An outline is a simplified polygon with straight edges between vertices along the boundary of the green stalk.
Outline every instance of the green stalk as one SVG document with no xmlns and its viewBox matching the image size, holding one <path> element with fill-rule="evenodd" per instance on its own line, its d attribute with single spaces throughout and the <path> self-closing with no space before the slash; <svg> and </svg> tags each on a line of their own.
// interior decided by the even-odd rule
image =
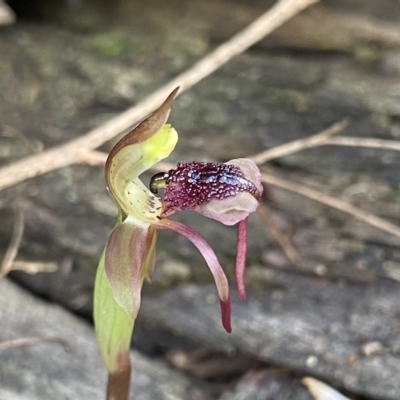
<svg viewBox="0 0 400 400">
<path fill-rule="evenodd" d="M 134 320 L 115 302 L 104 268 L 104 251 L 97 270 L 95 283 L 94 296 L 94 320 L 100 353 L 108 373 L 107 393 L 106 400 L 128 400 L 131 368 L 130 355 L 130 343 L 134 324 Z"/>
</svg>

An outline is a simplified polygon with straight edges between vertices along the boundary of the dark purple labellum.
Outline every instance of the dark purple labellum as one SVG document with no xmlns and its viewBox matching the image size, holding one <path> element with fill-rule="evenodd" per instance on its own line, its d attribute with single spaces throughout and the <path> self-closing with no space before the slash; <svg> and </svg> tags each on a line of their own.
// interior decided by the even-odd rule
<svg viewBox="0 0 400 400">
<path fill-rule="evenodd" d="M 240 192 L 248 192 L 256 197 L 259 195 L 258 190 L 254 184 L 246 179 L 238 166 L 229 164 L 223 164 L 196 162 L 191 162 L 187 163 L 178 163 L 177 168 L 166 173 L 157 174 L 151 179 L 150 188 L 153 192 L 165 184 L 165 194 L 162 200 L 163 204 L 163 210 L 162 217 L 170 215 L 178 211 L 188 209 L 192 209 L 206 202 L 213 200 L 221 200 L 235 195 Z"/>
</svg>

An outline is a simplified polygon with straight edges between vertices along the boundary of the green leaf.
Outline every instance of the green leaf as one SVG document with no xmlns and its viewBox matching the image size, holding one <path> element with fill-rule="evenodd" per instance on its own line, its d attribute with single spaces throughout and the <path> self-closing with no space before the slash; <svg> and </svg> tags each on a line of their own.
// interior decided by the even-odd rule
<svg viewBox="0 0 400 400">
<path fill-rule="evenodd" d="M 117 371 L 119 367 L 119 362 L 122 354 L 129 353 L 132 332 L 133 332 L 134 321 L 118 304 L 115 300 L 111 290 L 109 282 L 105 273 L 104 264 L 104 251 L 99 263 L 96 276 L 94 294 L 94 319 L 99 348 L 102 358 L 107 370 L 111 373 Z"/>
</svg>

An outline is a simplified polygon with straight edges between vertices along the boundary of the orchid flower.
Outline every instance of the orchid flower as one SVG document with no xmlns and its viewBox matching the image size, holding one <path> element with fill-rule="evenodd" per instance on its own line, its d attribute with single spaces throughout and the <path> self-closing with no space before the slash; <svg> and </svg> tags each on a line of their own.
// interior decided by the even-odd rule
<svg viewBox="0 0 400 400">
<path fill-rule="evenodd" d="M 259 169 L 250 159 L 236 159 L 223 164 L 197 162 L 179 163 L 175 169 L 154 175 L 150 182 L 149 189 L 139 179 L 140 175 L 171 153 L 177 143 L 178 133 L 166 123 L 173 100 L 177 93 L 178 87 L 153 114 L 138 125 L 118 142 L 111 151 L 105 164 L 105 178 L 109 192 L 118 207 L 119 213 L 117 223 L 109 238 L 99 264 L 95 285 L 94 316 L 100 351 L 109 374 L 109 386 L 121 379 L 122 371 L 130 370 L 129 346 L 134 323 L 140 306 L 141 288 L 145 277 L 150 279 L 154 265 L 157 233 L 161 229 L 168 229 L 183 235 L 195 245 L 203 256 L 213 276 L 219 297 L 223 326 L 227 332 L 231 332 L 229 289 L 227 278 L 214 252 L 207 242 L 193 229 L 168 217 L 182 210 L 193 210 L 227 225 L 238 224 L 236 270 L 236 279 L 239 296 L 245 299 L 244 272 L 246 253 L 247 216 L 257 208 L 262 192 Z M 165 191 L 162 200 L 156 195 L 161 188 Z"/>
</svg>

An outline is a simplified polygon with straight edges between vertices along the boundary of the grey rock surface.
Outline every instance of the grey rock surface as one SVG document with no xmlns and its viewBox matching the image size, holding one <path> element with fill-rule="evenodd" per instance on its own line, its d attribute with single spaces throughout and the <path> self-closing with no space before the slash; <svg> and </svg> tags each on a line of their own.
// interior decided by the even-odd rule
<svg viewBox="0 0 400 400">
<path fill-rule="evenodd" d="M 259 273 L 259 290 L 253 290 L 246 301 L 241 303 L 233 293 L 233 332 L 227 335 L 221 326 L 218 302 L 214 288 L 187 286 L 165 292 L 159 296 L 145 296 L 141 309 L 142 317 L 169 329 L 178 335 L 190 337 L 217 350 L 232 353 L 240 352 L 279 366 L 286 366 L 304 374 L 317 376 L 334 385 L 377 399 L 396 400 L 400 391 L 400 363 L 399 350 L 400 342 L 399 331 L 400 293 L 397 283 L 385 281 L 377 282 L 372 286 L 332 283 L 320 278 L 300 276 L 265 269 Z"/>
<path fill-rule="evenodd" d="M 313 398 L 309 392 L 301 385 L 299 380 L 285 377 L 282 370 L 263 370 L 250 372 L 239 381 L 235 389 L 224 394 L 222 396 L 219 400 L 253 400 L 276 399 L 289 400 L 293 399 L 298 400 L 313 400 Z"/>
<path fill-rule="evenodd" d="M 45 342 L 4 349 L 0 350 L 0 400 L 57 400 L 78 399 L 97 400 L 103 398 L 107 376 L 99 356 L 94 333 L 92 327 L 86 322 L 68 312 L 57 305 L 50 304 L 38 299 L 9 281 L 4 279 L 0 284 L 0 318 L 1 322 L 0 335 L 0 344 L 6 341 L 29 337 L 58 338 L 67 344 L 67 350 L 57 343 Z M 178 372 L 171 370 L 165 363 L 148 359 L 133 350 L 131 357 L 133 366 L 131 399 L 140 400 L 185 399 L 211 399 L 213 395 L 192 382 L 186 377 Z"/>
</svg>

